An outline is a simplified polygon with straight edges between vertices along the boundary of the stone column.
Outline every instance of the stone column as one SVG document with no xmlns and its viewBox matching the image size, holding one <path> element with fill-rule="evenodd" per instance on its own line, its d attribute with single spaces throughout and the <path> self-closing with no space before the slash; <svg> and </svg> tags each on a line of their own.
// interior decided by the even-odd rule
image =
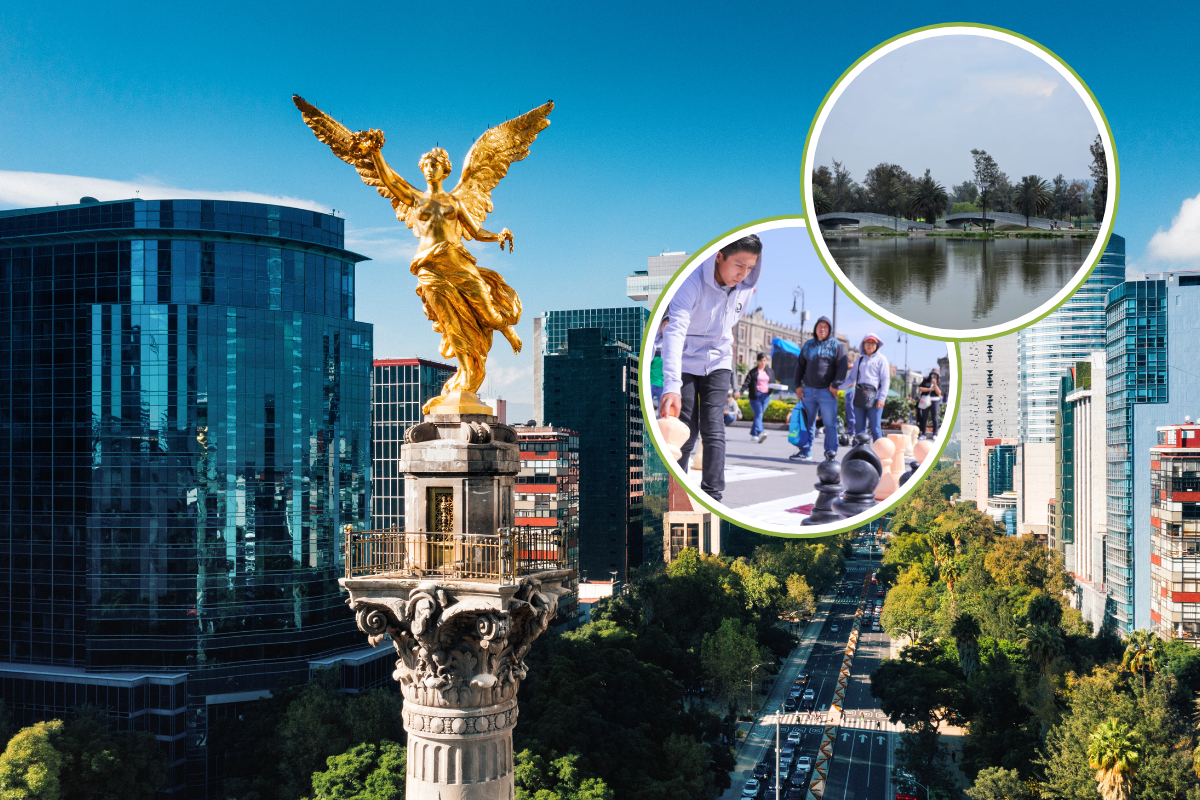
<svg viewBox="0 0 1200 800">
<path fill-rule="evenodd" d="M 526 673 L 524 657 L 554 616 L 568 570 L 519 577 L 515 584 L 433 581 L 387 577 L 342 579 L 359 625 L 374 646 L 389 636 L 399 656 L 393 676 L 399 682 L 404 698 L 404 723 L 408 736 L 408 769 L 405 795 L 411 800 L 511 800 L 514 796 L 512 731 L 518 715 L 516 693 Z"/>
<path fill-rule="evenodd" d="M 516 433 L 485 414 L 435 414 L 407 431 L 401 457 L 405 477 L 406 533 L 386 574 L 341 579 L 360 628 L 373 646 L 390 637 L 399 657 L 394 674 L 404 696 L 404 725 L 408 735 L 407 800 L 512 800 L 514 794 L 512 734 L 518 715 L 516 693 L 526 673 L 524 659 L 532 644 L 554 618 L 568 570 L 529 571 L 527 559 L 518 564 L 520 547 L 498 532 L 513 525 L 513 486 L 520 464 Z"/>
</svg>

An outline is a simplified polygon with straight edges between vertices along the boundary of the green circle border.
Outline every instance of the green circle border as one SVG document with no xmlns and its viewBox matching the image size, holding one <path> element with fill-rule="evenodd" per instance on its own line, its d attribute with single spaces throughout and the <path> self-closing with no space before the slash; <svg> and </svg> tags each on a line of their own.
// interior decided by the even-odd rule
<svg viewBox="0 0 1200 800">
<path fill-rule="evenodd" d="M 853 299 L 855 295 L 843 284 L 829 265 L 817 244 L 814 232 L 815 215 L 810 221 L 811 204 L 805 194 L 805 177 L 809 171 L 810 144 L 817 121 L 834 91 L 856 67 L 872 54 L 891 43 L 920 32 L 946 28 L 963 28 L 986 29 L 1012 36 L 1036 47 L 1054 59 L 1079 81 L 1099 112 L 1112 147 L 1109 181 L 1109 189 L 1113 202 L 1111 225 L 1098 254 L 1088 267 L 1086 274 L 1073 291 L 1058 303 L 1031 321 L 999 332 L 980 336 L 948 337 L 939 340 L 958 343 L 990 340 L 1009 335 L 1039 322 L 1067 303 L 1089 278 L 1103 255 L 1115 230 L 1119 204 L 1119 162 L 1115 140 L 1106 114 L 1089 86 L 1075 70 L 1054 52 L 1037 41 L 1009 29 L 975 22 L 948 22 L 915 28 L 885 40 L 869 50 L 852 63 L 838 78 L 826 93 L 813 116 L 805 141 L 800 179 L 800 190 L 808 232 L 818 257 L 834 281 Z M 935 338 L 884 319 L 869 309 L 862 309 L 888 326 L 925 339 Z"/>
<path fill-rule="evenodd" d="M 650 333 L 653 321 L 661 305 L 673 295 L 672 289 L 684 276 L 698 256 L 722 240 L 739 231 L 770 222 L 800 220 L 809 228 L 807 217 L 801 214 L 768 217 L 748 222 L 727 231 L 712 239 L 696 250 L 676 271 L 664 286 L 650 313 L 639 354 L 638 381 L 638 397 L 646 429 L 658 418 L 656 412 L 650 408 L 642 388 L 648 381 L 654 338 Z M 647 430 L 647 437 L 672 479 L 676 480 L 689 495 L 709 512 L 737 527 L 760 534 L 788 539 L 822 538 L 858 529 L 882 517 L 908 497 L 923 481 L 911 481 L 889 507 L 851 525 L 810 533 L 782 533 L 759 528 L 734 519 L 714 507 L 710 500 L 690 488 L 682 477 L 676 474 L 678 465 L 662 451 L 652 432 Z M 919 334 L 912 334 L 926 340 L 943 341 L 948 345 L 948 356 L 952 351 L 955 363 L 955 405 L 953 418 L 941 426 L 947 433 L 933 458 L 934 466 L 939 461 L 949 442 L 950 434 L 957 423 L 961 407 L 962 381 L 962 359 L 957 340 L 939 340 Z M 846 295 L 857 307 L 863 308 L 852 295 Z"/>
</svg>

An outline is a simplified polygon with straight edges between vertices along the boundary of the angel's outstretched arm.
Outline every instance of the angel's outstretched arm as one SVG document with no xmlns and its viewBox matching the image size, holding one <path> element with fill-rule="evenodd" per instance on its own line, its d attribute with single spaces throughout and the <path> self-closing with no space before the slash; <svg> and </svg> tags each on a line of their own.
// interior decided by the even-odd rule
<svg viewBox="0 0 1200 800">
<path fill-rule="evenodd" d="M 372 148 L 369 152 L 380 180 L 388 190 L 392 192 L 405 206 L 415 206 L 417 201 L 416 196 L 417 190 L 393 170 L 389 166 L 384 159 L 380 149 Z"/>
<path fill-rule="evenodd" d="M 507 241 L 511 253 L 513 246 L 513 234 L 507 227 L 499 233 L 494 233 L 486 230 L 477 225 L 468 211 L 459 203 L 458 218 L 465 231 L 472 239 L 482 242 L 499 242 L 502 250 Z"/>
</svg>

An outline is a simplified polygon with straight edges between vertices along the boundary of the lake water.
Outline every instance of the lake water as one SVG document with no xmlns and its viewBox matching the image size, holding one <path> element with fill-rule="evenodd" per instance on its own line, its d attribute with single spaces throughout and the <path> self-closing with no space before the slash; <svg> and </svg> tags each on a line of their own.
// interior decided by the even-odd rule
<svg viewBox="0 0 1200 800">
<path fill-rule="evenodd" d="M 976 239 L 888 237 L 882 238 L 831 237 L 824 239 L 833 258 L 852 283 L 880 306 L 906 320 L 934 327 L 956 330 L 978 329 L 1009 322 L 1043 305 L 1075 276 L 1091 249 L 1094 239 Z"/>
</svg>

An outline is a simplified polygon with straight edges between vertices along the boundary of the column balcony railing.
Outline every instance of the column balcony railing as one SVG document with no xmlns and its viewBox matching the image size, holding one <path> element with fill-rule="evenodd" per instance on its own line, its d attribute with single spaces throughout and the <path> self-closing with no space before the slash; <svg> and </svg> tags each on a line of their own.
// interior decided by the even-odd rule
<svg viewBox="0 0 1200 800">
<path fill-rule="evenodd" d="M 568 569 L 568 551 L 561 529 L 514 527 L 498 529 L 495 535 L 403 531 L 398 529 L 365 531 L 345 531 L 345 578 L 375 577 L 430 578 L 495 583 L 515 583 L 518 577 L 540 572 Z"/>
</svg>

